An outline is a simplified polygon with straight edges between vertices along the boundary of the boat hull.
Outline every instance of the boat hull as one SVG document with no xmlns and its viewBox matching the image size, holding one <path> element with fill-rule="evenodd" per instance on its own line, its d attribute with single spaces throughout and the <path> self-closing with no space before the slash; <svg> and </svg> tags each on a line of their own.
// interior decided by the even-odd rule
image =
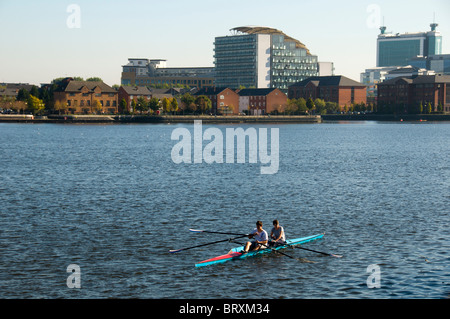
<svg viewBox="0 0 450 319">
<path fill-rule="evenodd" d="M 322 238 L 324 234 L 315 235 L 299 238 L 287 240 L 285 245 L 276 247 L 272 247 L 267 249 L 260 249 L 256 251 L 251 251 L 245 254 L 239 253 L 245 248 L 242 246 L 231 249 L 229 253 L 208 259 L 195 264 L 195 267 L 202 267 L 214 264 L 223 263 L 232 260 L 244 259 L 258 255 L 268 253 L 273 250 L 277 250 L 286 248 L 292 246 L 299 245 Z"/>
</svg>

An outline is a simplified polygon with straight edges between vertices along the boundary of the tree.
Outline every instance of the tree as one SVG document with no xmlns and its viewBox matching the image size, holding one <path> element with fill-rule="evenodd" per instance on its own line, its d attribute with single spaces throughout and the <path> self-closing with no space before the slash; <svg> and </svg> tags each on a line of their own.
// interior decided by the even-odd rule
<svg viewBox="0 0 450 319">
<path fill-rule="evenodd" d="M 326 104 L 324 100 L 318 98 L 314 100 L 314 104 L 318 113 L 321 114 L 326 114 L 327 112 L 326 108 Z"/>
<path fill-rule="evenodd" d="M 99 77 L 89 77 L 91 78 L 87 78 L 86 81 L 99 82 L 103 82 L 103 80 Z"/>
<path fill-rule="evenodd" d="M 197 110 L 201 112 L 202 114 L 206 112 L 212 108 L 212 103 L 210 99 L 207 96 L 203 95 L 199 95 L 195 100 L 195 105 L 197 106 Z"/>
<path fill-rule="evenodd" d="M 442 113 L 443 111 L 443 106 L 441 102 L 442 101 L 439 101 L 437 109 L 438 112 Z"/>
<path fill-rule="evenodd" d="M 338 103 L 332 102 L 326 102 L 325 105 L 326 112 L 329 114 L 332 113 L 338 113 L 340 111 L 340 107 Z"/>
<path fill-rule="evenodd" d="M 60 114 L 61 114 L 61 111 L 65 112 L 67 108 L 67 103 L 63 102 L 59 100 L 57 100 L 54 105 L 54 110 L 59 112 L 57 113 Z"/>
<path fill-rule="evenodd" d="M 426 114 L 431 114 L 432 110 L 431 102 L 428 102 L 426 108 Z"/>
<path fill-rule="evenodd" d="M 155 112 L 156 111 L 158 110 L 160 106 L 159 103 L 159 99 L 155 97 L 154 97 L 150 99 L 149 104 L 148 104 L 150 109 Z"/>
<path fill-rule="evenodd" d="M 307 109 L 306 100 L 303 98 L 298 98 L 296 103 L 297 105 L 297 109 L 298 113 L 306 113 Z"/>
<path fill-rule="evenodd" d="M 45 109 L 45 105 L 42 100 L 32 95 L 31 94 L 28 100 L 28 109 L 34 114 L 38 114 Z"/>
<path fill-rule="evenodd" d="M 92 106 L 94 111 L 100 113 L 102 111 L 102 107 L 101 103 L 97 100 L 94 100 Z"/>
<path fill-rule="evenodd" d="M 147 111 L 148 111 L 148 104 L 147 100 L 143 97 L 142 96 L 137 99 L 137 103 L 136 107 L 141 113 Z"/>
<path fill-rule="evenodd" d="M 297 112 L 297 106 L 296 99 L 288 99 L 286 105 L 285 112 L 288 114 L 292 114 Z"/>
<path fill-rule="evenodd" d="M 164 97 L 162 101 L 162 105 L 163 111 L 167 113 L 171 112 L 171 101 L 166 97 Z"/>
<path fill-rule="evenodd" d="M 33 85 L 30 91 L 30 94 L 34 96 L 39 98 L 40 95 L 39 90 L 37 86 Z"/>
<path fill-rule="evenodd" d="M 418 114 L 422 114 L 424 109 L 423 107 L 423 103 L 421 101 L 418 108 Z"/>
<path fill-rule="evenodd" d="M 314 108 L 315 106 L 313 101 L 311 97 L 307 99 L 306 105 L 307 109 L 311 112 Z"/>
<path fill-rule="evenodd" d="M 184 109 L 189 112 L 194 111 L 195 109 L 195 104 L 194 106 L 195 99 L 190 93 L 186 93 L 181 97 L 181 101 L 184 105 Z"/>
<path fill-rule="evenodd" d="M 177 112 L 179 110 L 178 106 L 178 102 L 176 98 L 174 98 L 176 97 L 172 98 L 171 105 L 172 112 Z"/>
<path fill-rule="evenodd" d="M 131 111 L 133 114 L 136 110 L 137 104 L 135 100 L 133 98 L 130 105 L 131 107 Z"/>
<path fill-rule="evenodd" d="M 128 107 L 126 102 L 125 98 L 122 98 L 122 99 L 119 104 L 119 112 L 124 113 L 129 113 Z"/>
<path fill-rule="evenodd" d="M 29 97 L 30 97 L 30 93 L 25 88 L 21 88 L 18 92 L 17 98 L 15 98 L 19 101 L 28 101 Z"/>
</svg>

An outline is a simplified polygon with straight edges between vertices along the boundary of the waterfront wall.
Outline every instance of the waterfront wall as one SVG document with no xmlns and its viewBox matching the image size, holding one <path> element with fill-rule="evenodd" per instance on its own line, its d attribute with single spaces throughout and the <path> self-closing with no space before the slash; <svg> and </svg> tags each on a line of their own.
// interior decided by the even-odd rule
<svg viewBox="0 0 450 319">
<path fill-rule="evenodd" d="M 317 123 L 335 121 L 434 121 L 450 121 L 450 114 L 421 114 L 413 115 L 403 114 L 399 115 L 387 114 L 337 114 L 309 116 L 285 116 L 281 115 L 273 116 L 215 116 L 203 115 L 199 116 L 189 115 L 139 116 L 127 115 L 55 115 L 42 117 L 30 115 L 10 115 L 0 114 L 0 122 L 46 123 L 150 123 L 192 123 L 196 120 L 202 120 L 203 123 L 245 123 L 252 124 L 289 123 Z"/>
<path fill-rule="evenodd" d="M 276 116 L 217 116 L 201 115 L 197 116 L 191 115 L 175 115 L 153 116 L 118 115 L 107 116 L 99 115 L 55 115 L 40 117 L 30 115 L 26 116 L 24 115 L 10 116 L 0 115 L 0 122 L 18 122 L 41 123 L 192 123 L 196 120 L 202 120 L 203 123 L 252 123 L 256 124 L 273 123 L 321 123 L 321 116 L 284 116 L 280 115 Z"/>
<path fill-rule="evenodd" d="M 322 120 L 325 121 L 420 121 L 450 121 L 450 114 L 331 114 L 329 115 L 322 115 Z"/>
</svg>

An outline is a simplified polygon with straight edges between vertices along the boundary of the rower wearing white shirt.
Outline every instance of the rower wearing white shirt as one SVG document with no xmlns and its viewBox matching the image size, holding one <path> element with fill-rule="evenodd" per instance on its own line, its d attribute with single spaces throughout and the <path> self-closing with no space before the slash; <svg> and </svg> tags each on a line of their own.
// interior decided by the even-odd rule
<svg viewBox="0 0 450 319">
<path fill-rule="evenodd" d="M 261 246 L 266 247 L 267 247 L 268 239 L 268 235 L 266 231 L 262 228 L 262 224 L 263 225 L 261 221 L 257 221 L 256 224 L 256 229 L 255 229 L 250 233 L 249 238 L 253 238 L 253 241 L 248 241 L 245 246 L 244 251 L 243 249 L 242 253 L 246 253 L 251 250 L 256 250 L 260 249 Z"/>
</svg>

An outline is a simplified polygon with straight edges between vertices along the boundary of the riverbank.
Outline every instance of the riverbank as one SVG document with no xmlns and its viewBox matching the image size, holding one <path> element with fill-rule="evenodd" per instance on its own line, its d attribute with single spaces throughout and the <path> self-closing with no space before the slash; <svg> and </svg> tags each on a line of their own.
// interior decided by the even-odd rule
<svg viewBox="0 0 450 319">
<path fill-rule="evenodd" d="M 331 114 L 327 115 L 321 115 L 323 122 L 334 121 L 416 121 L 420 122 L 429 121 L 450 121 L 450 114 Z"/>
<path fill-rule="evenodd" d="M 303 115 L 251 116 L 221 116 L 199 115 L 168 115 L 156 116 L 134 115 L 58 115 L 40 116 L 13 114 L 0 114 L 0 122 L 40 123 L 101 123 L 105 124 L 134 123 L 192 123 L 196 120 L 200 120 L 204 123 L 219 124 L 236 124 L 240 123 L 255 124 L 298 123 L 315 123 L 341 121 L 406 121 L 417 122 L 450 121 L 450 114 L 419 114 L 415 115 L 403 114 L 399 115 L 391 114 L 341 114 L 317 115 L 307 116 Z"/>
<path fill-rule="evenodd" d="M 281 115 L 277 116 L 219 116 L 200 115 L 198 116 L 192 115 L 172 115 L 154 116 L 132 115 L 52 115 L 39 117 L 30 115 L 0 115 L 0 122 L 44 123 L 130 123 L 192 123 L 196 120 L 200 120 L 204 123 L 213 123 L 217 124 L 224 123 L 252 123 L 256 124 L 283 123 L 321 123 L 321 116 L 304 116 L 300 115 L 290 116 L 285 116 Z"/>
</svg>

